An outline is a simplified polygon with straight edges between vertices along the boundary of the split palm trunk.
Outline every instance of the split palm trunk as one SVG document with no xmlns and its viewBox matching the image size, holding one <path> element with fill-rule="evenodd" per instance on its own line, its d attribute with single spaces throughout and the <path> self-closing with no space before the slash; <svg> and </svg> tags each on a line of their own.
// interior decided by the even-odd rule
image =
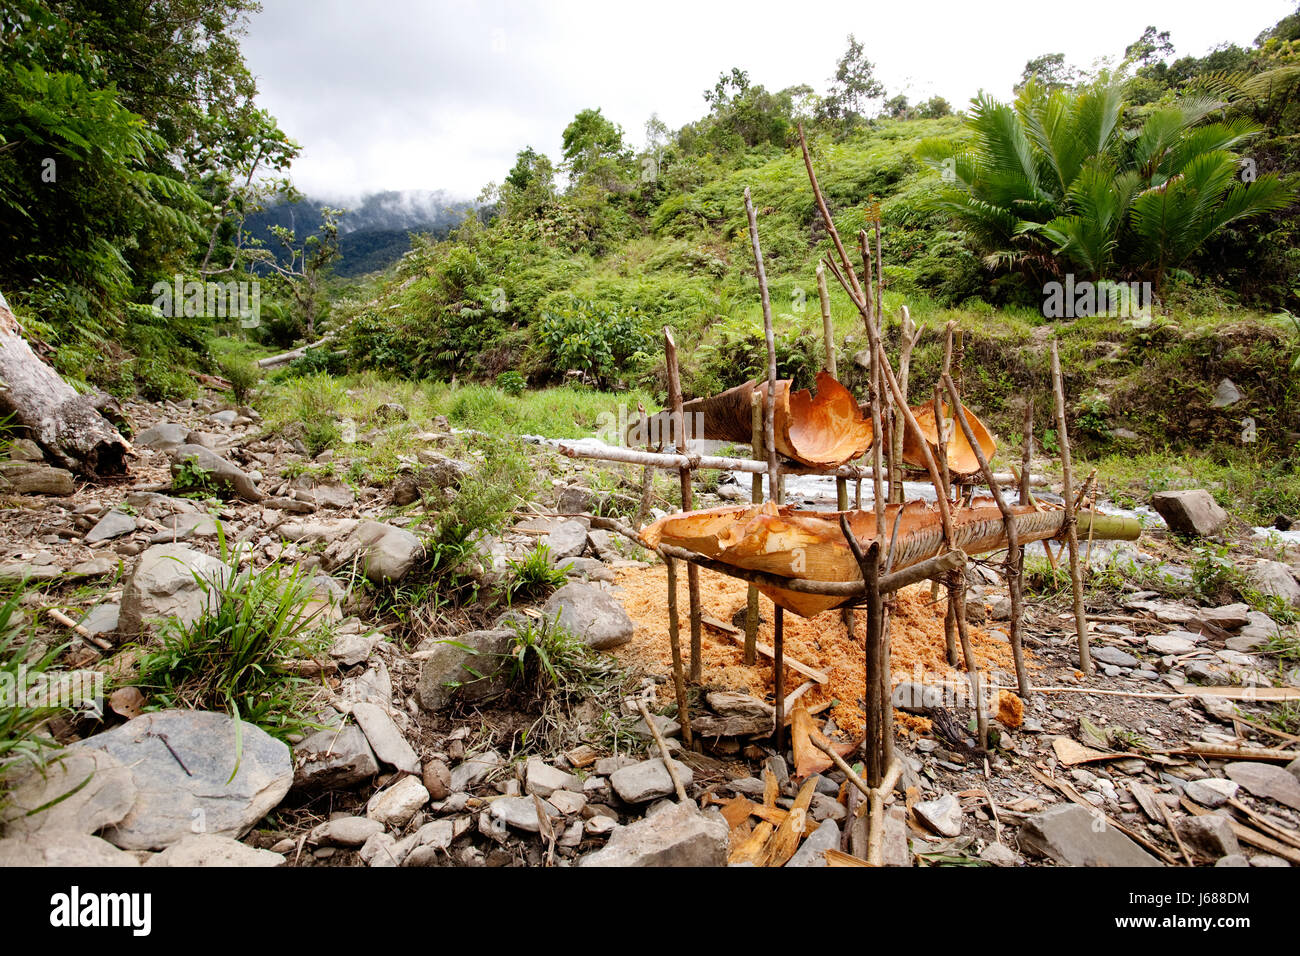
<svg viewBox="0 0 1300 956">
<path fill-rule="evenodd" d="M 640 535 L 648 546 L 669 545 L 707 556 L 730 566 L 810 581 L 845 582 L 860 580 L 860 568 L 839 527 L 840 512 L 802 511 L 769 502 L 761 506 L 734 506 L 670 515 L 644 528 Z M 879 541 L 884 554 L 893 553 L 892 570 L 899 571 L 945 552 L 942 522 L 937 507 L 921 500 L 887 507 L 884 537 L 878 535 L 875 511 L 845 511 L 852 534 L 864 550 L 874 541 Z M 1008 547 L 1004 517 L 992 498 L 977 498 L 970 507 L 953 511 L 953 547 L 974 556 Z M 1065 528 L 1065 511 L 1054 507 L 1013 505 L 1020 545 L 1057 537 Z M 806 617 L 856 602 L 858 598 L 804 593 L 759 583 L 758 588 L 779 606 Z M 1089 512 L 1077 514 L 1080 529 L 1101 540 L 1136 540 L 1141 530 L 1137 520 Z M 897 521 L 897 538 L 891 542 Z"/>
</svg>

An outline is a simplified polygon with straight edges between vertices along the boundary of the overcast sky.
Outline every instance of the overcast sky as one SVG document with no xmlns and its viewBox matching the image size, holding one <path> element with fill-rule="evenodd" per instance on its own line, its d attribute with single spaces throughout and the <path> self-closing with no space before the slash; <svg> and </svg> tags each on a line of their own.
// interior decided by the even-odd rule
<svg viewBox="0 0 1300 956">
<path fill-rule="evenodd" d="M 318 198 L 346 200 L 383 189 L 444 189 L 460 197 L 475 197 L 484 183 L 503 180 L 518 150 L 529 144 L 558 160 L 562 130 L 580 109 L 599 106 L 639 146 L 649 114 L 656 112 L 674 130 L 704 113 L 702 94 L 723 71 L 738 65 L 771 91 L 804 82 L 823 93 L 850 32 L 857 35 L 890 95 L 903 91 L 914 101 L 940 94 L 960 109 L 981 89 L 1007 97 L 1028 58 L 1062 51 L 1070 62 L 1087 67 L 1103 55 L 1117 58 L 1149 23 L 1170 32 L 1178 55 L 1203 54 L 1222 41 L 1248 45 L 1258 33 L 1295 9 L 1295 0 L 1238 0 L 1229 4 L 1199 0 L 984 0 L 918 0 L 885 4 L 868 0 L 719 3 L 660 0 L 628 3 L 549 0 L 539 3 L 455 0 L 262 0 L 265 10 L 252 19 L 242 47 L 259 82 L 261 103 L 304 148 L 292 174 L 299 188 Z"/>
</svg>

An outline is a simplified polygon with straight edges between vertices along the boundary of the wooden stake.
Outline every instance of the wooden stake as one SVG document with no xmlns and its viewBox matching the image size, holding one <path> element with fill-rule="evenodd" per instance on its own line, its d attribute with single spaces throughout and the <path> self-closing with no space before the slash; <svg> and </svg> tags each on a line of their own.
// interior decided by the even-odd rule
<svg viewBox="0 0 1300 956">
<path fill-rule="evenodd" d="M 759 284 L 768 362 L 768 396 L 766 406 L 764 430 L 764 445 L 768 458 L 769 497 L 777 500 L 779 475 L 774 427 L 774 418 L 776 399 L 776 357 L 773 324 L 770 299 L 755 213 L 749 188 L 745 187 L 744 200 L 748 220 L 757 276 Z"/>
<path fill-rule="evenodd" d="M 892 717 L 892 709 L 888 696 L 881 693 L 882 673 L 888 670 L 882 646 L 883 624 L 883 608 L 879 587 L 881 546 L 878 540 L 871 542 L 864 551 L 852 532 L 845 515 L 840 515 L 840 528 L 859 566 L 866 591 L 866 635 L 864 660 L 865 734 L 863 744 L 868 783 L 873 787 L 879 787 L 885 766 L 884 757 L 886 735 L 885 713 Z M 887 687 L 889 683 L 887 677 L 882 684 Z"/>
<path fill-rule="evenodd" d="M 665 326 L 663 330 L 665 339 L 665 351 L 668 379 L 669 401 L 676 433 L 675 442 L 681 454 L 687 455 L 688 436 L 686 429 L 675 340 L 669 327 Z M 689 562 L 687 568 L 690 614 L 691 653 L 690 664 L 690 679 L 696 683 L 702 681 L 702 655 L 700 618 L 701 602 L 698 566 Z M 688 466 L 679 471 L 683 512 L 693 511 L 692 468 Z"/>
<path fill-rule="evenodd" d="M 1024 413 L 1023 436 L 1022 465 L 1019 481 L 1020 504 L 1027 505 L 1032 502 L 1032 496 L 1030 490 L 1030 480 L 1031 460 L 1034 446 L 1033 431 L 1033 397 L 1027 395 Z"/>
<path fill-rule="evenodd" d="M 1078 645 L 1080 671 L 1087 677 L 1093 673 L 1091 660 L 1088 628 L 1084 603 L 1074 502 L 1073 472 L 1067 427 L 1064 389 L 1057 343 L 1054 338 L 1051 345 L 1051 363 L 1056 415 L 1063 473 L 1063 494 L 1065 513 L 1066 542 L 1069 552 L 1070 571 Z"/>
<path fill-rule="evenodd" d="M 823 333 L 825 357 L 825 368 L 834 377 L 838 379 L 836 358 L 834 342 L 834 333 L 830 299 L 825 276 L 824 268 L 819 261 L 816 270 L 816 280 L 823 325 Z"/>
<path fill-rule="evenodd" d="M 1007 534 L 1008 546 L 1007 558 L 1004 566 L 1010 592 L 1011 605 L 1010 620 L 1010 641 L 1012 646 L 1019 694 L 1023 699 L 1029 696 L 1029 682 L 1024 663 L 1021 642 L 1021 607 L 1018 568 L 1021 551 L 1018 537 L 1016 517 L 1005 500 L 1004 496 L 994 480 L 991 465 L 979 443 L 968 420 L 955 383 L 951 376 L 945 375 L 943 380 L 956 420 L 977 458 L 983 476 L 1002 515 Z"/>
<path fill-rule="evenodd" d="M 756 643 L 759 617 L 759 593 L 757 588 L 752 582 L 747 589 L 747 604 L 745 630 L 744 655 L 743 660 L 746 665 L 753 665 L 757 659 Z M 760 459 L 764 453 L 762 414 L 762 401 L 760 393 L 755 390 L 751 397 L 752 454 L 755 459 Z M 763 500 L 762 485 L 762 476 L 755 474 L 752 480 L 751 498 L 752 504 L 761 504 Z"/>
<path fill-rule="evenodd" d="M 680 643 L 676 563 L 674 559 L 669 558 L 665 560 L 667 575 L 669 636 L 676 698 L 678 706 L 678 720 L 681 725 L 683 743 L 688 747 L 693 747 L 688 701 L 685 686 L 683 664 Z"/>
<path fill-rule="evenodd" d="M 923 330 L 912 321 L 908 307 L 903 305 L 900 332 L 899 372 L 898 376 L 900 389 L 905 401 L 909 401 L 909 385 L 911 356 Z M 904 432 L 892 422 L 890 430 L 890 460 L 889 465 L 890 503 L 902 503 L 904 499 L 901 469 Z"/>
<path fill-rule="evenodd" d="M 784 609 L 779 605 L 774 605 L 774 658 L 775 684 L 774 691 L 776 707 L 775 722 L 775 742 L 778 753 L 783 752 L 785 734 L 784 715 Z"/>
<path fill-rule="evenodd" d="M 669 774 L 680 803 L 685 803 L 688 799 L 685 789 L 676 770 L 665 742 L 643 699 L 639 695 L 635 700 L 637 706 L 659 749 L 663 763 Z"/>
</svg>

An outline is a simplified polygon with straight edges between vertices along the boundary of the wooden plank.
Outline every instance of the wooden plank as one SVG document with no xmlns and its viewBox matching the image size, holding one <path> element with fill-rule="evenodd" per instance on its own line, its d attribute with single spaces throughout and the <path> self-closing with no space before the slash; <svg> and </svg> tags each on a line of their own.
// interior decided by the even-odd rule
<svg viewBox="0 0 1300 956">
<path fill-rule="evenodd" d="M 757 865 L 765 867 L 777 867 L 784 866 L 796 851 L 805 833 L 807 821 L 807 811 L 816 788 L 816 779 L 809 779 L 800 790 L 786 818 L 771 837 L 757 861 Z"/>
<path fill-rule="evenodd" d="M 731 864 L 736 864 L 748 862 L 756 863 L 775 829 L 771 823 L 764 821 L 754 828 L 748 839 L 733 847 L 727 860 Z"/>
<path fill-rule="evenodd" d="M 824 857 L 828 867 L 867 867 L 870 865 L 866 861 L 835 849 L 829 849 L 824 851 Z"/>
<path fill-rule="evenodd" d="M 822 685 L 829 683 L 829 676 L 785 654 L 784 663 L 786 667 Z M 743 647 L 744 641 L 744 636 L 742 632 L 728 624 L 718 627 L 723 623 L 704 613 L 700 619 L 707 626 L 716 630 Z M 770 659 L 775 659 L 775 652 L 772 646 L 762 642 L 756 642 L 756 648 L 759 653 Z"/>
</svg>

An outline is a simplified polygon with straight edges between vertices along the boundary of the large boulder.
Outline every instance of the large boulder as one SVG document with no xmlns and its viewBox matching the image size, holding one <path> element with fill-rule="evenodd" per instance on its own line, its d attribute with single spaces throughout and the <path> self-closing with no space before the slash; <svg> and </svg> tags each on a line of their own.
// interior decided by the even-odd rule
<svg viewBox="0 0 1300 956">
<path fill-rule="evenodd" d="M 595 649 L 608 649 L 628 643 L 633 636 L 634 626 L 623 607 L 612 594 L 586 582 L 572 582 L 555 591 L 542 610 L 547 619 L 558 619 L 558 624 Z"/>
<path fill-rule="evenodd" d="M 375 583 L 400 581 L 410 571 L 423 550 L 420 539 L 409 531 L 371 520 L 363 520 L 358 522 L 346 538 L 331 545 L 322 555 L 322 561 L 327 570 L 331 571 L 355 561 L 369 580 Z"/>
<path fill-rule="evenodd" d="M 98 837 L 64 830 L 34 833 L 0 839 L 0 867 L 139 867 L 139 861 L 133 854 L 125 851 Z"/>
<path fill-rule="evenodd" d="M 1148 867 L 1161 865 L 1158 860 L 1118 830 L 1108 824 L 1098 811 L 1089 811 L 1075 804 L 1062 804 L 1029 817 L 1019 832 L 1020 847 L 1051 859 L 1061 865 L 1071 866 Z"/>
<path fill-rule="evenodd" d="M 229 570 L 224 563 L 213 557 L 178 544 L 161 544 L 150 547 L 141 555 L 124 588 L 119 617 L 119 630 L 128 635 L 141 635 L 149 625 L 173 619 L 183 624 L 192 624 L 206 611 L 215 607 L 218 589 L 225 581 Z"/>
<path fill-rule="evenodd" d="M 1216 535 L 1228 524 L 1229 516 L 1218 504 L 1210 493 L 1201 489 L 1157 492 L 1152 498 L 1152 506 L 1161 516 L 1172 531 L 1205 537 Z"/>
<path fill-rule="evenodd" d="M 137 794 L 133 807 L 120 821 L 104 830 L 104 838 L 124 849 L 163 849 L 196 832 L 240 838 L 281 801 L 290 788 L 293 772 L 289 748 L 254 725 L 244 723 L 237 729 L 232 718 L 224 714 L 203 711 L 169 710 L 140 716 L 120 726 L 76 744 L 75 748 L 105 751 L 130 770 Z"/>
<path fill-rule="evenodd" d="M 66 469 L 51 467 L 41 464 L 21 462 L 0 462 L 0 491 L 17 494 L 30 494 L 60 496 L 69 496 L 74 493 L 75 487 L 72 473 Z"/>
<path fill-rule="evenodd" d="M 443 709 L 454 700 L 481 701 L 506 691 L 505 657 L 516 638 L 516 632 L 508 627 L 498 629 L 468 632 L 453 639 L 428 639 L 417 648 L 416 656 L 420 666 L 416 695 L 419 707 L 431 712 Z"/>
<path fill-rule="evenodd" d="M 725 820 L 716 810 L 702 813 L 690 802 L 667 807 L 634 823 L 614 831 L 605 847 L 582 858 L 578 865 L 586 867 L 696 867 L 725 865 L 728 851 L 729 829 Z"/>
<path fill-rule="evenodd" d="M 164 422 L 153 426 L 141 432 L 134 440 L 137 446 L 163 452 L 168 452 L 186 443 L 190 430 L 188 426 L 181 424 L 168 422 Z"/>
<path fill-rule="evenodd" d="M 168 452 L 172 460 L 171 471 L 174 478 L 186 467 L 196 468 L 208 473 L 207 480 L 213 486 L 231 491 L 247 501 L 260 502 L 265 496 L 256 486 L 254 480 L 235 464 L 203 445 L 191 443 L 187 443 L 176 446 Z"/>
<path fill-rule="evenodd" d="M 0 805 L 0 827 L 7 836 L 45 832 L 64 832 L 91 834 L 119 822 L 130 812 L 137 798 L 137 790 L 130 770 L 109 753 L 101 751 L 67 750 L 53 755 L 43 767 L 33 769 L 15 781 L 4 803 Z"/>
<path fill-rule="evenodd" d="M 1261 593 L 1278 598 L 1294 607 L 1300 607 L 1300 584 L 1296 580 L 1289 566 L 1281 562 L 1262 559 L 1246 572 L 1250 580 Z"/>
<path fill-rule="evenodd" d="M 148 860 L 144 866 L 151 867 L 274 867 L 284 864 L 284 858 L 281 854 L 248 846 L 229 837 L 203 833 L 189 835 Z"/>
</svg>

